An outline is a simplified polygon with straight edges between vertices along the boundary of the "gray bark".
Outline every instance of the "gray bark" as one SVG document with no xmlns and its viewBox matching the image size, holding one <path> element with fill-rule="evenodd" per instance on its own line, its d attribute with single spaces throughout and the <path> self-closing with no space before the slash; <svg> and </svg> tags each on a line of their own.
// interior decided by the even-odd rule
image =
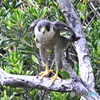
<svg viewBox="0 0 100 100">
<path fill-rule="evenodd" d="M 79 67 L 80 73 L 82 80 L 86 82 L 88 84 L 93 88 L 94 88 L 94 78 L 93 71 L 90 60 L 89 55 L 89 51 L 88 49 L 86 40 L 84 35 L 82 26 L 77 13 L 72 3 L 71 4 L 71 0 L 57 0 L 65 17 L 66 20 L 69 25 L 74 31 L 76 34 L 76 36 L 80 36 L 81 38 L 73 44 L 75 44 L 75 45 L 78 56 L 79 62 Z M 88 100 L 92 100 L 90 99 L 88 98 Z M 85 97 L 84 100 L 86 100 Z"/>
<path fill-rule="evenodd" d="M 92 95 L 89 97 L 88 94 L 89 93 L 94 92 L 94 93 L 96 92 L 79 78 L 77 80 L 73 79 L 65 80 L 56 80 L 52 86 L 50 85 L 52 81 L 51 79 L 47 78 L 44 77 L 42 81 L 40 76 L 31 76 L 17 75 L 9 74 L 4 71 L 0 68 L 0 82 L 2 85 L 14 87 L 20 87 L 29 88 L 33 88 L 33 89 L 35 88 L 40 89 L 53 91 L 66 92 L 71 92 L 71 93 L 74 97 L 75 93 L 77 95 L 84 95 L 85 98 L 91 98 L 91 100 L 100 100 L 100 99 L 99 95 L 95 96 L 96 95 Z"/>
<path fill-rule="evenodd" d="M 63 62 L 64 68 L 69 74 L 71 78 L 72 79 L 66 80 L 56 80 L 52 86 L 50 86 L 50 85 L 52 81 L 53 80 L 49 80 L 49 78 L 43 78 L 42 82 L 40 79 L 40 76 L 29 76 L 15 75 L 9 74 L 4 71 L 0 68 L 0 83 L 3 85 L 15 87 L 19 87 L 34 88 L 42 89 L 47 90 L 56 91 L 65 92 L 72 91 L 77 94 L 86 93 L 93 92 L 91 93 L 95 92 L 94 87 L 94 81 L 93 70 L 91 66 L 91 63 L 89 57 L 89 52 L 87 46 L 86 40 L 83 33 L 83 29 L 80 21 L 77 15 L 77 13 L 74 8 L 70 0 L 58 0 L 58 4 L 59 3 L 63 13 L 67 21 L 67 22 L 71 28 L 75 31 L 76 35 L 81 37 L 81 39 L 76 42 L 75 41 L 75 45 L 79 60 L 79 64 L 80 70 L 81 78 L 76 75 L 76 74 L 71 68 L 65 59 L 66 58 L 63 58 Z M 100 100 L 99 94 L 98 96 L 92 95 L 93 96 L 84 95 L 84 97 L 88 100 Z M 81 79 L 82 77 L 83 81 Z"/>
</svg>

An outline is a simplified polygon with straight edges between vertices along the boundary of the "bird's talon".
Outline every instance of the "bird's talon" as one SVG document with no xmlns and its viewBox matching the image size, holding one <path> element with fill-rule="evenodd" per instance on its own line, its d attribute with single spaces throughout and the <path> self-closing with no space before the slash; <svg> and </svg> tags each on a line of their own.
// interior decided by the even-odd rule
<svg viewBox="0 0 100 100">
<path fill-rule="evenodd" d="M 56 79 L 60 79 L 61 81 L 61 78 L 57 76 L 58 77 L 54 76 L 49 79 L 53 79 L 53 82 L 52 80 L 51 87 Z"/>
<path fill-rule="evenodd" d="M 50 72 L 53 72 L 53 70 L 46 70 L 42 72 L 39 74 L 41 76 L 42 75 L 41 79 L 43 79 L 43 77 L 49 75 Z"/>
<path fill-rule="evenodd" d="M 51 84 L 52 86 L 53 84 L 56 79 L 60 79 L 61 80 L 60 76 L 59 78 L 58 75 L 58 70 L 55 75 L 49 79 L 53 79 L 53 80 Z"/>
<path fill-rule="evenodd" d="M 40 76 L 45 73 L 43 72 L 39 73 Z"/>
<path fill-rule="evenodd" d="M 45 75 L 44 73 L 41 78 L 41 81 Z"/>
</svg>

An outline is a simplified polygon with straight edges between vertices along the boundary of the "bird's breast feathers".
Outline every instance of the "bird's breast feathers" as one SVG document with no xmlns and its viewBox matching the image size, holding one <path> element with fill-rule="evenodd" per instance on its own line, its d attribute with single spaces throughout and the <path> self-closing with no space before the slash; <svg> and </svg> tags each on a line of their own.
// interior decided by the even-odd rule
<svg viewBox="0 0 100 100">
<path fill-rule="evenodd" d="M 55 35 L 55 33 L 53 29 L 53 27 L 51 27 L 49 33 L 47 30 L 45 33 L 39 32 L 37 26 L 36 26 L 34 30 L 35 37 L 40 41 L 38 42 L 43 42 L 41 43 L 46 42 L 47 42 L 51 40 L 52 40 L 52 39 Z"/>
</svg>

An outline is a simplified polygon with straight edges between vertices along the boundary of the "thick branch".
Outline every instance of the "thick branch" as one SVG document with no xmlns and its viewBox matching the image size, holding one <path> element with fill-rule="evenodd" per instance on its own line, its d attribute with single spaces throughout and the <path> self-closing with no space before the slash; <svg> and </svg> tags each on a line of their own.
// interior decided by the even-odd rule
<svg viewBox="0 0 100 100">
<path fill-rule="evenodd" d="M 81 77 L 84 81 L 88 83 L 90 86 L 94 88 L 94 80 L 93 71 L 90 60 L 89 55 L 89 51 L 88 49 L 86 40 L 84 35 L 82 26 L 80 21 L 77 15 L 77 13 L 72 3 L 71 4 L 71 0 L 62 0 L 64 1 L 60 0 L 57 0 L 60 5 L 60 6 L 65 17 L 67 22 L 72 29 L 73 29 L 76 34 L 76 36 L 80 36 L 81 38 L 77 41 L 75 43 L 76 50 L 78 55 L 79 62 L 79 66 Z"/>
<path fill-rule="evenodd" d="M 71 0 L 57 0 L 65 17 L 66 20 L 69 25 L 74 31 L 76 34 L 76 36 L 80 36 L 81 38 L 77 41 L 75 43 L 76 50 L 78 55 L 79 63 L 79 67 L 80 73 L 82 80 L 83 80 L 93 88 L 94 88 L 94 78 L 93 71 L 90 60 L 89 55 L 89 51 L 88 49 L 86 40 L 84 35 L 82 26 L 78 16 L 77 17 L 77 13 L 72 3 L 71 4 Z M 81 99 L 84 100 L 86 100 L 86 99 L 82 97 Z M 91 98 L 87 98 L 87 99 L 88 100 L 91 100 Z"/>
<path fill-rule="evenodd" d="M 53 86 L 50 86 L 50 85 L 52 81 L 53 80 L 51 80 L 48 78 L 43 78 L 43 80 L 39 79 L 42 77 L 38 76 L 31 76 L 19 75 L 15 75 L 9 74 L 4 71 L 0 68 L 0 82 L 2 85 L 16 87 L 32 88 L 34 88 L 41 89 L 55 91 L 60 91 L 64 92 L 71 91 L 73 88 L 71 82 L 72 84 L 72 80 L 56 80 L 56 81 Z"/>
<path fill-rule="evenodd" d="M 87 88 L 83 83 L 82 81 L 73 79 L 65 80 L 57 80 L 53 83 L 55 84 L 51 86 L 50 83 L 51 85 L 52 80 L 51 80 L 48 78 L 43 78 L 43 80 L 40 79 L 40 76 L 29 76 L 19 75 L 15 75 L 9 74 L 4 71 L 0 68 L 0 82 L 2 85 L 16 87 L 32 88 L 34 88 L 53 91 L 68 92 L 73 91 L 73 92 L 81 95 L 81 93 L 84 94 L 82 93 L 86 94 L 86 93 L 88 94 L 90 92 L 96 92 L 93 90 L 88 88 L 91 88 L 89 87 Z M 91 96 L 92 99 L 90 100 L 99 100 L 99 96 Z M 87 97 L 89 96 L 85 95 L 86 98 L 89 98 Z"/>
</svg>

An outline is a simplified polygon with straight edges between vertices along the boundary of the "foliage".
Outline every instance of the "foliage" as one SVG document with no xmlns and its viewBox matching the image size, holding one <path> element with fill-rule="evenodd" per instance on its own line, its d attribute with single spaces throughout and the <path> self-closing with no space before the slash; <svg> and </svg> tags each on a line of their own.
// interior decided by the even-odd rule
<svg viewBox="0 0 100 100">
<path fill-rule="evenodd" d="M 99 80 L 100 72 L 100 66 L 99 68 L 100 62 L 100 28 L 99 30 L 100 24 L 100 20 L 97 19 L 96 21 L 93 20 L 92 22 L 93 26 L 89 26 L 89 27 L 86 31 L 87 34 L 86 35 L 87 41 L 88 39 L 88 44 L 90 49 L 91 55 L 91 61 L 93 66 L 94 72 L 96 83 L 96 87 L 98 92 L 100 93 L 100 78 Z"/>
<path fill-rule="evenodd" d="M 16 4 L 16 0 L 14 0 L 11 2 L 7 1 L 9 0 L 3 0 L 6 1 L 1 4 L 5 7 L 6 11 L 5 11 L 3 7 L 1 10 L 0 15 L 3 15 L 4 18 L 9 12 L 13 12 L 14 10 L 15 9 L 20 6 L 23 2 L 24 1 L 21 1 L 17 3 Z"/>
<path fill-rule="evenodd" d="M 36 19 L 42 18 L 48 19 L 52 21 L 58 20 L 64 22 L 65 22 L 65 19 L 60 9 L 60 7 L 56 0 L 34 0 L 34 2 L 27 0 L 17 2 L 17 0 L 12 0 L 12 2 L 9 2 L 9 0 L 4 0 L 2 3 L 2 7 L 0 11 L 0 17 L 1 23 L 0 21 L 2 32 L 1 30 L 0 37 L 0 62 L 1 66 L 6 72 L 14 74 L 29 75 L 36 75 L 38 74 L 39 64 L 39 60 L 37 56 L 38 54 L 38 50 L 36 46 L 34 40 L 34 36 L 32 32 L 31 34 L 28 30 L 29 25 Z M 71 98 L 70 93 L 64 93 L 52 91 L 53 92 L 48 91 L 45 91 L 37 89 L 32 89 L 16 88 L 1 86 L 0 84 L 0 100 L 13 100 L 11 99 L 18 100 L 38 100 L 42 97 L 43 93 L 45 93 L 44 100 L 71 100 L 79 100 L 80 97 L 72 97 Z M 96 19 L 93 20 L 91 25 L 85 30 L 85 35 L 87 40 L 91 58 L 91 60 L 93 67 L 95 77 L 96 81 L 96 89 L 100 94 L 100 78 L 99 80 L 100 74 L 100 27 L 100 19 L 99 21 L 97 17 Z M 82 22 L 87 18 L 90 11 L 87 6 L 87 3 L 77 3 L 81 0 L 73 0 L 73 3 L 79 14 L 80 18 Z M 64 79 L 68 79 L 69 77 L 68 73 L 65 71 L 60 71 L 59 73 L 62 77 Z M 78 65 L 78 63 L 75 63 L 73 68 L 77 75 L 80 75 Z M 88 0 L 84 0 L 82 1 L 86 1 Z M 51 51 L 50 54 L 52 55 Z"/>
</svg>

